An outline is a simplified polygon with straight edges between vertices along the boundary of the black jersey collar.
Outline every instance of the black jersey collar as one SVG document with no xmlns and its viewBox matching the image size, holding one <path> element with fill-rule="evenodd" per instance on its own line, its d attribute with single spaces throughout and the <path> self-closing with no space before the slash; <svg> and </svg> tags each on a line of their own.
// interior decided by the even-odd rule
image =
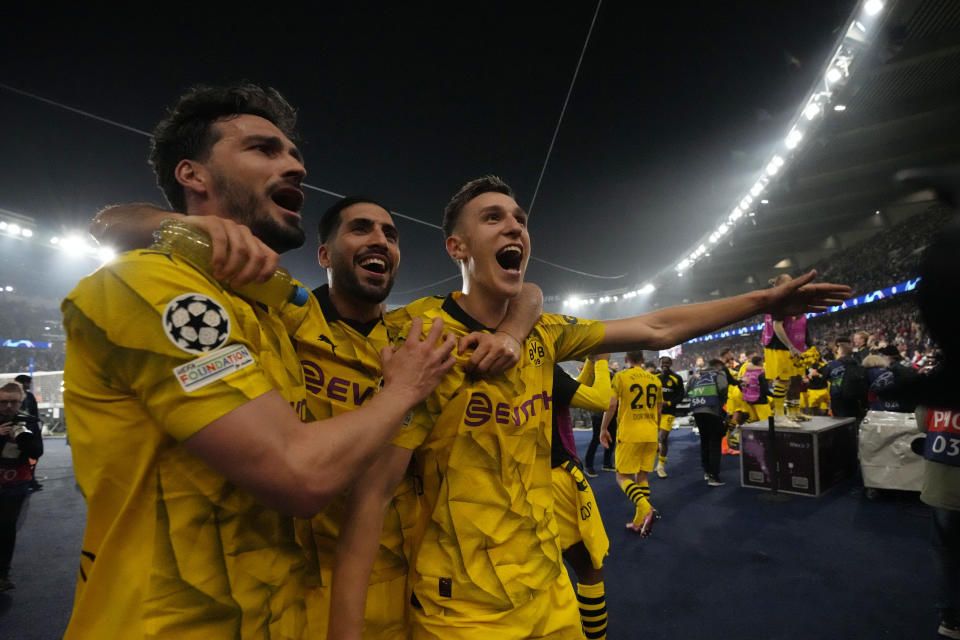
<svg viewBox="0 0 960 640">
<path fill-rule="evenodd" d="M 456 320 L 463 324 L 471 331 L 478 331 L 495 332 L 495 329 L 486 327 L 481 323 L 466 312 L 456 301 L 452 293 L 447 295 L 442 305 L 442 310 Z"/>
<path fill-rule="evenodd" d="M 337 310 L 330 297 L 329 290 L 329 284 L 324 284 L 311 291 L 316 298 L 327 322 L 333 322 L 340 321 L 354 329 L 364 336 L 368 336 L 373 329 L 382 321 L 382 315 L 368 322 L 362 322 L 342 317 Z"/>
</svg>

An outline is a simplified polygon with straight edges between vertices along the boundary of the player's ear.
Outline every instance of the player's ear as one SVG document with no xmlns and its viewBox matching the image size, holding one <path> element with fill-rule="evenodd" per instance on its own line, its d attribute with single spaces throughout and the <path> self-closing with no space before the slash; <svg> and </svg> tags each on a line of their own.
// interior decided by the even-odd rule
<svg viewBox="0 0 960 640">
<path fill-rule="evenodd" d="M 203 165 L 191 159 L 181 159 L 174 170 L 174 175 L 178 182 L 183 185 L 184 189 L 197 195 L 204 196 L 208 194 L 208 185 L 210 178 L 209 173 Z"/>
<path fill-rule="evenodd" d="M 466 244 L 457 234 L 453 234 L 446 238 L 445 244 L 446 249 L 451 258 L 457 261 L 465 260 L 467 256 Z"/>
<path fill-rule="evenodd" d="M 321 266 L 325 269 L 329 268 L 331 263 L 326 243 L 319 245 L 318 252 L 318 261 Z"/>
</svg>

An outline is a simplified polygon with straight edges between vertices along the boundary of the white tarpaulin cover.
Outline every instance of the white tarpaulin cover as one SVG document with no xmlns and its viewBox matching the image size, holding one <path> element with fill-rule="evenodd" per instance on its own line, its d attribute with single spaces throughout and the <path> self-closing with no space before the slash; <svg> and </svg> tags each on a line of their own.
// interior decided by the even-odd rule
<svg viewBox="0 0 960 640">
<path fill-rule="evenodd" d="M 859 456 L 864 484 L 868 488 L 906 490 L 919 492 L 922 488 L 923 476 L 923 458 L 912 451 L 910 445 L 911 441 L 920 435 L 913 413 L 901 413 L 870 410 L 859 427 Z"/>
</svg>

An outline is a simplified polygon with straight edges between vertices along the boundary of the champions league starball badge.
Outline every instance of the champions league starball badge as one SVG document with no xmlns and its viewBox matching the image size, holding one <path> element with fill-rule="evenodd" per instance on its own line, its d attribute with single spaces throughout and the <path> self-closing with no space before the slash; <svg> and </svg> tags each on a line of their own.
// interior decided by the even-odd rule
<svg viewBox="0 0 960 640">
<path fill-rule="evenodd" d="M 221 346 L 228 340 L 231 325 L 229 316 L 220 304 L 208 296 L 198 293 L 188 293 L 179 296 L 170 301 L 164 310 L 162 318 L 164 331 L 170 340 L 179 348 L 190 353 L 205 353 Z"/>
</svg>

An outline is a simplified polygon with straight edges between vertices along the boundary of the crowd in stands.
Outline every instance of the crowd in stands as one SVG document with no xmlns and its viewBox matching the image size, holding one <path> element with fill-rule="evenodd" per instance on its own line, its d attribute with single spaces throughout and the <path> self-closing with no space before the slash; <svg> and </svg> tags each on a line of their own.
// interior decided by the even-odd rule
<svg viewBox="0 0 960 640">
<path fill-rule="evenodd" d="M 913 216 L 889 228 L 879 232 L 811 266 L 819 270 L 822 281 L 849 284 L 858 295 L 874 291 L 890 285 L 899 283 L 917 276 L 920 256 L 932 236 L 950 217 L 950 210 L 944 207 L 934 207 L 927 211 Z"/>
<path fill-rule="evenodd" d="M 32 348 L 0 346 L 0 373 L 20 373 L 29 371 L 31 357 L 34 371 L 55 371 L 63 369 L 64 357 L 64 336 L 60 321 L 60 312 L 55 301 L 37 301 L 7 294 L 0 305 L 0 344 L 4 341 L 25 341 L 51 343 L 51 348 Z"/>
</svg>

